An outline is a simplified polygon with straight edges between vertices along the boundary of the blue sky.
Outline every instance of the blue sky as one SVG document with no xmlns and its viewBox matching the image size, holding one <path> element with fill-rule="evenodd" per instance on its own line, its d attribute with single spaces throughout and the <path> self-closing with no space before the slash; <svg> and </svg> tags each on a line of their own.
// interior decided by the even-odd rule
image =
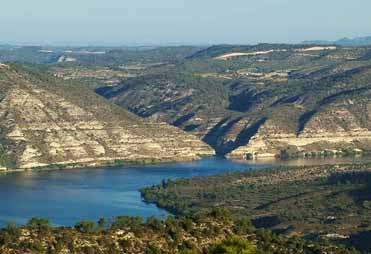
<svg viewBox="0 0 371 254">
<path fill-rule="evenodd" d="M 114 44 L 118 45 L 149 44 L 201 44 L 234 43 L 248 44 L 262 42 L 299 42 L 304 40 L 321 39 L 333 40 L 343 37 L 351 37 L 371 35 L 371 0 L 233 0 L 72 0 L 0 0 L 0 42 L 21 42 L 51 44 Z"/>
</svg>

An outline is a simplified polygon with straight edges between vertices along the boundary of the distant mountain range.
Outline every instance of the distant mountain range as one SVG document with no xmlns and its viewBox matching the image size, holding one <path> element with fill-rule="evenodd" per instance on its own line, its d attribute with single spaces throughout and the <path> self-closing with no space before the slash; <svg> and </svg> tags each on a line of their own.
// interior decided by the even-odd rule
<svg viewBox="0 0 371 254">
<path fill-rule="evenodd" d="M 344 38 L 334 41 L 319 40 L 307 41 L 302 42 L 305 44 L 311 44 L 330 45 L 350 46 L 364 46 L 371 45 L 371 36 L 367 36 L 365 37 L 348 38 Z"/>
</svg>

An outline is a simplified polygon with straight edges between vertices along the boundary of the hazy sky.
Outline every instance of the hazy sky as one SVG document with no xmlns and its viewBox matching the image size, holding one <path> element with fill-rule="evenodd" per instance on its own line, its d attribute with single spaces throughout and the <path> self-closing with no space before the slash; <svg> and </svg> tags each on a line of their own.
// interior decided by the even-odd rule
<svg viewBox="0 0 371 254">
<path fill-rule="evenodd" d="M 371 35 L 371 0 L 365 0 L 135 0 L 131 1 L 125 0 L 0 0 L 0 42 L 62 43 L 87 44 L 101 44 L 105 43 L 124 44 L 166 44 L 171 43 L 192 44 L 239 43 L 275 42 L 297 42 L 314 39 L 325 39 L 332 40 L 347 36 L 350 37 Z"/>
</svg>

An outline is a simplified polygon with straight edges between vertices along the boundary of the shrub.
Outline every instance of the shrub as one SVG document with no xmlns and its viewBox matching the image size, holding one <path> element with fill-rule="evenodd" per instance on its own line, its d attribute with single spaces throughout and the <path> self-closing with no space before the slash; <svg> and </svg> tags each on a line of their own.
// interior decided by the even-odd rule
<svg viewBox="0 0 371 254">
<path fill-rule="evenodd" d="M 146 254 L 159 254 L 163 253 L 161 249 L 158 247 L 154 245 L 150 245 L 147 249 Z"/>
<path fill-rule="evenodd" d="M 210 213 L 211 216 L 217 219 L 229 219 L 231 218 L 231 214 L 229 210 L 225 208 L 221 207 L 213 207 Z"/>
<path fill-rule="evenodd" d="M 147 218 L 146 225 L 153 229 L 154 230 L 158 231 L 162 231 L 164 229 L 164 225 L 163 224 L 160 220 L 153 216 L 151 216 Z"/>
<path fill-rule="evenodd" d="M 38 231 L 40 233 L 45 233 L 49 231 L 50 229 L 50 225 L 49 220 L 42 218 L 40 218 L 34 217 L 30 219 L 26 225 L 27 228 Z"/>
<path fill-rule="evenodd" d="M 8 222 L 5 229 L 7 233 L 10 233 L 8 234 L 15 236 L 16 234 L 17 236 L 20 231 L 18 227 L 17 227 L 15 222 Z"/>
<path fill-rule="evenodd" d="M 92 233 L 97 232 L 99 228 L 97 224 L 95 222 L 91 221 L 83 220 L 85 221 L 83 221 L 76 223 L 75 228 L 78 231 L 84 233 Z"/>
<path fill-rule="evenodd" d="M 256 249 L 255 248 L 248 240 L 235 237 L 232 237 L 225 240 L 220 243 L 218 243 L 213 246 L 212 247 L 210 251 L 211 254 L 252 254 L 256 253 Z"/>
<path fill-rule="evenodd" d="M 104 218 L 100 218 L 98 221 L 98 226 L 102 229 L 104 229 L 106 227 L 107 223 L 106 219 Z"/>
<path fill-rule="evenodd" d="M 236 221 L 234 228 L 235 227 L 236 234 L 249 234 L 253 232 L 254 230 L 254 228 L 251 221 L 248 217 L 244 217 Z"/>
<path fill-rule="evenodd" d="M 134 217 L 128 216 L 117 216 L 111 226 L 111 229 L 129 229 L 133 231 L 134 233 L 138 234 L 142 233 L 144 221 L 143 223 L 143 218 L 138 216 Z"/>
</svg>

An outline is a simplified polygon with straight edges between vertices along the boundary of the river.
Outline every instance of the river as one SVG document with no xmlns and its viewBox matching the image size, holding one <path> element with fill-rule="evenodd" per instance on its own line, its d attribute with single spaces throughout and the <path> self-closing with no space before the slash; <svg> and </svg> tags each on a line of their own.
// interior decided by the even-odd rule
<svg viewBox="0 0 371 254">
<path fill-rule="evenodd" d="M 159 183 L 164 179 L 172 179 L 199 176 L 208 176 L 229 171 L 242 170 L 248 170 L 254 168 L 264 168 L 279 164 L 294 165 L 336 163 L 342 163 L 358 161 L 371 161 L 370 158 L 357 159 L 353 158 L 313 160 L 300 160 L 281 162 L 275 161 L 241 162 L 215 158 L 208 158 L 194 162 L 125 167 L 84 169 L 78 169 L 32 172 L 33 171 L 11 173 L 0 175 L 0 226 L 4 226 L 8 222 L 15 222 L 19 225 L 25 223 L 32 217 L 41 217 L 49 219 L 55 226 L 72 226 L 78 221 L 86 219 L 97 221 L 100 217 L 111 218 L 118 215 L 130 215 L 147 217 L 151 215 L 159 217 L 166 216 L 166 212 L 154 205 L 143 202 L 137 189 Z"/>
</svg>

